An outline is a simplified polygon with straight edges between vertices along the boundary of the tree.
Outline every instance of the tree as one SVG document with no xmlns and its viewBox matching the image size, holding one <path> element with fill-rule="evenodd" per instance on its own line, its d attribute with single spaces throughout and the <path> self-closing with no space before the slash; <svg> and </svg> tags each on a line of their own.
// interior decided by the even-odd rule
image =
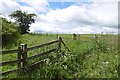
<svg viewBox="0 0 120 80">
<path fill-rule="evenodd" d="M 2 37 L 2 45 L 4 46 L 9 43 L 13 41 L 15 41 L 15 38 L 16 40 L 19 36 L 19 33 L 17 27 L 18 26 L 14 23 L 7 21 L 7 19 L 0 17 L 0 21 L 2 21 L 2 25 L 1 23 L 2 27 L 2 29 L 0 33 L 0 37 Z"/>
<path fill-rule="evenodd" d="M 16 10 L 18 11 L 14 11 L 12 14 L 8 15 L 12 18 L 13 18 L 18 22 L 19 26 L 20 33 L 23 34 L 27 33 L 31 30 L 29 30 L 30 24 L 34 23 L 35 21 L 36 14 L 32 13 L 34 14 L 29 14 L 25 12 L 20 11 L 22 10 Z"/>
</svg>

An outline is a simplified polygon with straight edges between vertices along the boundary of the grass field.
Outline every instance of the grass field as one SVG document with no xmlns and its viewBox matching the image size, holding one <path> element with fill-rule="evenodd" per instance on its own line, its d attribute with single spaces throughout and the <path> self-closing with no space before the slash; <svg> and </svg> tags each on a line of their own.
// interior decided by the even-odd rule
<svg viewBox="0 0 120 80">
<path fill-rule="evenodd" d="M 46 59 L 47 61 L 45 64 L 41 65 L 39 65 L 37 69 L 29 71 L 29 72 L 24 74 L 20 76 L 17 76 L 16 73 L 11 74 L 7 76 L 4 77 L 7 78 L 42 78 L 40 79 L 49 78 L 56 78 L 54 79 L 61 78 L 117 78 L 118 76 L 118 36 L 116 35 L 97 35 L 100 36 L 98 39 L 94 39 L 94 34 L 85 34 L 77 36 L 77 39 L 75 40 L 72 39 L 72 34 L 59 34 L 63 39 L 63 40 L 71 52 L 68 52 L 62 44 L 62 51 L 58 53 L 50 53 L 50 54 L 39 58 L 30 62 L 29 63 L 41 60 L 42 59 Z M 17 49 L 18 45 L 24 43 L 28 44 L 28 48 L 29 47 L 41 44 L 42 43 L 48 42 L 56 39 L 56 34 L 26 34 L 21 36 L 19 36 L 21 37 L 13 42 L 15 43 L 11 43 L 2 48 L 4 49 L 2 50 Z M 16 59 L 17 54 L 10 54 L 8 55 L 3 55 L 2 57 L 2 61 L 7 61 Z M 18 67 L 14 64 L 10 66 L 7 66 L 1 67 L 3 72 L 4 71 L 17 68 Z M 36 50 L 30 52 L 29 51 L 28 56 L 30 56 L 35 54 L 40 51 L 36 49 Z"/>
</svg>

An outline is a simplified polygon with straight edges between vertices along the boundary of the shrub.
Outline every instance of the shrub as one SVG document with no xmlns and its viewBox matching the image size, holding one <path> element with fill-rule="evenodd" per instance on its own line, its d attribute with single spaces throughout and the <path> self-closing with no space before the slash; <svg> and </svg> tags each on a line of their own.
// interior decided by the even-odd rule
<svg viewBox="0 0 120 80">
<path fill-rule="evenodd" d="M 0 18 L 0 19 L 2 22 L 2 31 L 0 33 L 2 37 L 2 45 L 4 46 L 11 42 L 14 42 L 16 38 L 20 37 L 19 36 L 19 33 L 17 27 L 18 26 L 14 23 L 8 21 L 4 18 Z"/>
</svg>

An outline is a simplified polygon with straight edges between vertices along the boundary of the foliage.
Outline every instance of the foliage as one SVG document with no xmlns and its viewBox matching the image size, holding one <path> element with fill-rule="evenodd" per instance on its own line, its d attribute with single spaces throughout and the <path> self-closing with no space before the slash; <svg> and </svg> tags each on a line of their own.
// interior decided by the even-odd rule
<svg viewBox="0 0 120 80">
<path fill-rule="evenodd" d="M 14 40 L 19 37 L 19 34 L 16 24 L 8 21 L 4 18 L 0 18 L 0 19 L 2 22 L 2 32 L 1 30 L 0 34 L 2 37 L 2 45 L 4 46 L 12 41 L 16 41 Z"/>
<path fill-rule="evenodd" d="M 19 25 L 20 33 L 22 34 L 29 33 L 27 32 L 31 30 L 29 30 L 30 24 L 31 24 L 35 22 L 35 16 L 37 15 L 33 14 L 28 14 L 27 12 L 23 12 L 20 10 L 16 10 L 18 11 L 14 11 L 12 14 L 8 15 L 12 18 L 13 18 L 17 21 Z"/>
<path fill-rule="evenodd" d="M 63 45 L 62 46 L 62 50 L 61 52 L 57 52 L 57 55 L 56 52 L 49 54 L 45 56 L 42 56 L 38 59 L 30 61 L 33 62 L 39 61 L 43 59 L 46 59 L 46 63 L 42 65 L 40 65 L 33 70 L 33 69 L 27 73 L 23 74 L 22 76 L 18 76 L 15 74 L 14 73 L 7 76 L 5 77 L 8 78 L 30 78 L 34 80 L 41 79 L 49 79 L 54 80 L 70 78 L 81 78 L 84 80 L 83 78 L 115 78 L 115 80 L 118 76 L 117 71 L 119 74 L 118 69 L 118 56 L 117 52 L 118 49 L 116 48 L 117 44 L 116 44 L 118 39 L 117 36 L 118 35 L 101 35 L 101 36 L 96 44 L 96 39 L 92 38 L 93 35 L 80 35 L 80 37 L 75 40 L 72 39 L 72 35 L 68 34 L 59 34 L 59 36 L 61 36 L 69 49 L 70 49 L 71 53 L 67 51 Z M 27 43 L 28 45 L 28 47 L 36 45 L 53 40 L 57 37 L 56 36 L 55 34 L 47 34 L 49 35 L 43 34 L 25 34 L 23 35 L 22 35 L 19 41 L 19 43 Z M 15 59 L 17 55 L 13 54 L 9 54 L 11 55 L 4 55 L 3 57 L 3 61 Z M 43 51 L 45 50 L 40 48 L 40 50 L 38 49 L 28 52 L 28 56 L 31 56 L 41 52 L 39 51 Z M 14 65 L 10 66 L 8 65 L 4 67 L 3 66 L 3 71 L 5 71 L 9 69 L 13 69 L 17 67 Z M 12 48 L 16 47 L 14 46 L 15 47 L 10 47 Z M 30 62 L 27 63 L 30 64 Z"/>
</svg>

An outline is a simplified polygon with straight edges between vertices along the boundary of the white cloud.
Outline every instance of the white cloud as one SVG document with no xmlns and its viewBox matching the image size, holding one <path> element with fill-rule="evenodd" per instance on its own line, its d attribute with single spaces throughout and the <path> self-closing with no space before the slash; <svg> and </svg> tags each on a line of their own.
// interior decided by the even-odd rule
<svg viewBox="0 0 120 80">
<path fill-rule="evenodd" d="M 89 10 L 88 10 L 90 15 L 92 15 L 92 16 L 99 24 L 109 26 L 107 27 L 113 26 L 118 24 L 118 7 L 117 3 L 96 3 L 92 5 L 91 5 Z"/>
<path fill-rule="evenodd" d="M 36 13 L 34 14 L 38 15 L 38 13 L 34 8 L 27 6 L 20 6 L 20 10 L 30 13 Z"/>
<path fill-rule="evenodd" d="M 118 0 L 91 0 L 89 1 L 96 2 L 113 2 L 111 3 L 115 2 L 118 3 L 120 1 Z"/>
<path fill-rule="evenodd" d="M 90 0 L 87 2 L 94 2 L 89 4 L 84 3 L 80 4 L 76 1 L 74 1 L 78 3 L 76 6 L 75 4 L 70 6 L 66 8 L 53 10 L 50 7 L 49 9 L 49 5 L 47 1 L 47 0 L 27 0 L 20 0 L 22 1 L 16 0 L 3 0 L 1 1 L 0 2 L 0 14 L 1 12 L 3 17 L 4 16 L 9 19 L 9 17 L 5 15 L 7 15 L 14 11 L 19 9 L 23 11 L 26 11 L 30 13 L 34 13 L 38 15 L 37 16 L 36 23 L 32 24 L 30 28 L 31 32 L 40 31 L 45 32 L 49 32 L 56 33 L 54 32 L 61 33 L 93 33 L 110 32 L 117 32 L 117 28 L 116 28 L 118 24 L 118 5 L 117 0 L 110 0 L 110 2 L 107 0 L 101 0 L 101 2 L 97 2 L 97 0 Z M 16 3 L 18 2 L 25 2 L 23 3 L 27 5 L 23 5 Z M 41 12 L 45 12 L 47 14 L 38 14 Z"/>
<path fill-rule="evenodd" d="M 47 1 L 45 0 L 23 0 L 20 2 L 24 2 L 24 3 L 29 5 L 31 7 L 38 12 L 47 12 L 49 10 L 48 7 L 49 5 Z"/>
<path fill-rule="evenodd" d="M 73 33 L 84 34 L 88 33 L 87 34 L 93 33 L 92 28 L 91 26 L 86 26 L 84 27 L 79 27 L 72 29 L 71 33 Z"/>
<path fill-rule="evenodd" d="M 11 0 L 1 0 L 0 3 L 0 13 L 5 16 L 9 14 L 17 9 L 20 9 L 20 5 L 16 2 Z"/>
<path fill-rule="evenodd" d="M 36 26 L 32 26 L 31 29 L 32 31 L 37 31 L 35 30 L 39 31 L 39 30 L 51 32 L 51 31 L 54 32 L 61 32 L 65 33 L 67 32 L 72 33 L 76 32 L 77 33 L 93 33 L 110 32 L 117 32 L 117 27 L 116 29 L 118 22 L 117 16 L 118 18 L 117 7 L 118 7 L 117 4 L 113 3 L 93 3 L 86 6 L 82 5 L 73 5 L 63 9 L 52 10 L 50 11 L 46 14 L 40 14 L 38 17 L 37 21 L 39 21 L 39 27 L 38 25 L 37 29 L 32 30 Z M 103 28 L 104 25 L 107 28 Z M 112 30 L 113 29 L 115 30 Z"/>
<path fill-rule="evenodd" d="M 16 0 L 1 0 L 0 3 L 0 14 L 4 15 L 5 16 L 6 16 L 12 13 L 13 11 L 18 10 L 26 11 L 30 13 L 33 13 L 38 14 L 40 12 L 47 12 L 49 10 L 48 6 L 49 6 L 48 2 L 44 0 L 38 0 L 40 1 L 36 0 L 20 0 L 22 1 Z M 25 4 L 27 5 L 22 5 L 17 2 L 23 2 Z"/>
<path fill-rule="evenodd" d="M 103 32 L 117 32 L 118 30 L 114 28 L 103 27 L 102 30 L 103 28 Z"/>
</svg>

